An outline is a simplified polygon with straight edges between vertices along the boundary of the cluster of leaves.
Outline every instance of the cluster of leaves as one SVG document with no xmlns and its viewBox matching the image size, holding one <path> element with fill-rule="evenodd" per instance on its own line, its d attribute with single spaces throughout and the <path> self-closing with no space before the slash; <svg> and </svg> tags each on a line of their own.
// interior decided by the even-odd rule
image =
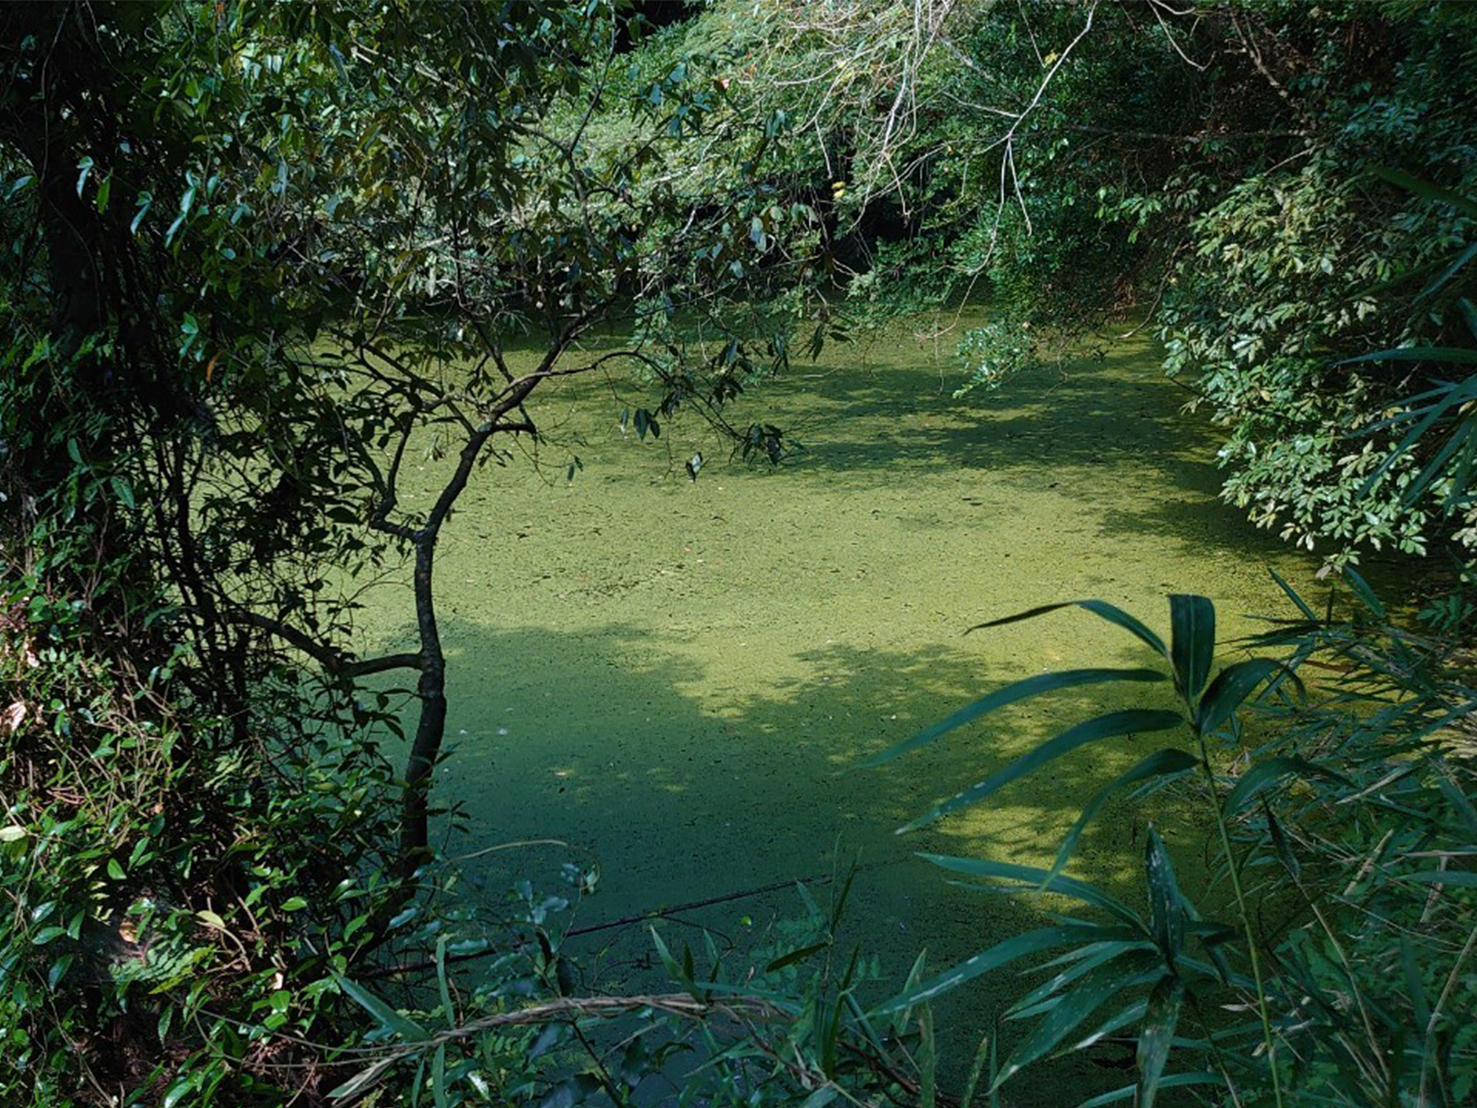
<svg viewBox="0 0 1477 1108">
<path fill-rule="evenodd" d="M 596 2 L 411 6 L 376 2 L 321 6 L 91 4 L 11 8 L 4 12 L 0 306 L 10 337 L 0 356 L 0 452 L 4 452 L 0 760 L 3 1016 L 9 1061 L 0 1094 L 7 1103 L 323 1103 L 384 1029 L 359 980 L 403 964 L 394 1002 L 459 1026 L 564 996 L 568 970 L 533 895 L 475 913 L 431 837 L 430 779 L 445 727 L 445 669 L 431 581 L 437 535 L 478 466 L 507 456 L 493 441 L 539 434 L 530 396 L 552 377 L 633 367 L 646 431 L 685 408 L 709 415 L 786 359 L 804 283 L 790 278 L 811 236 L 808 214 L 736 171 L 723 178 L 665 174 L 674 150 L 701 139 L 732 162 L 755 165 L 776 135 L 737 117 L 708 132 L 721 91 L 697 57 L 619 77 L 635 18 L 623 5 Z M 456 1035 L 450 1066 L 395 1067 L 339 1097 L 435 1098 L 537 1100 L 572 1073 L 567 1053 L 534 1049 L 557 1007 Z M 365 659 L 354 656 L 352 581 L 407 555 L 415 560 L 418 650 Z M 387 765 L 403 704 L 362 688 L 363 676 L 413 670 L 421 709 L 405 766 Z M 429 505 L 401 495 L 399 474 L 416 456 L 445 480 Z M 774 460 L 786 449 L 777 427 L 730 429 L 737 450 Z M 471 982 L 448 975 L 456 959 L 495 942 L 502 958 Z M 579 340 L 599 328 L 629 340 L 580 359 Z M 596 142 L 594 125 L 615 122 L 621 142 Z"/>
<path fill-rule="evenodd" d="M 1351 361 L 1385 348 L 1465 344 L 1459 311 L 1471 216 L 1451 199 L 1473 194 L 1469 93 L 1474 71 L 1471 12 L 1465 5 L 1247 3 L 916 5 L 912 8 L 861 0 L 802 11 L 777 3 L 713 4 L 667 38 L 731 44 L 728 101 L 783 117 L 793 139 L 767 166 L 772 187 L 806 198 L 830 247 L 830 271 L 849 294 L 832 306 L 839 334 L 899 314 L 975 296 L 1047 334 L 1083 335 L 1117 312 L 1151 312 L 1165 347 L 1165 368 L 1198 392 L 1202 406 L 1226 425 L 1224 496 L 1263 525 L 1343 566 L 1371 547 L 1419 554 L 1450 538 L 1471 545 L 1469 510 L 1443 503 L 1456 462 L 1447 456 L 1434 480 L 1416 480 L 1440 448 L 1396 449 L 1401 432 L 1385 421 L 1408 398 L 1438 387 L 1443 370 L 1434 363 Z M 1432 192 L 1399 187 L 1377 173 L 1389 167 L 1434 183 Z M 960 354 L 973 374 L 980 336 L 969 336 Z M 1426 289 L 1449 266 L 1442 291 Z"/>
<path fill-rule="evenodd" d="M 1048 979 L 1004 1012 L 1006 1019 L 1034 1021 L 992 1077 L 995 1088 L 1054 1051 L 1090 1051 L 1132 1035 L 1136 1042 L 1137 1084 L 1084 1102 L 1151 1104 L 1159 1088 L 1202 1086 L 1217 1102 L 1461 1104 L 1477 1083 L 1477 1039 L 1470 1019 L 1477 1001 L 1477 931 L 1472 928 L 1477 821 L 1465 723 L 1477 700 L 1466 650 L 1473 609 L 1464 598 L 1431 606 L 1414 632 L 1399 629 L 1361 579 L 1349 571 L 1350 616 L 1320 615 L 1288 588 L 1297 612 L 1248 644 L 1280 651 L 1215 667 L 1215 611 L 1204 597 L 1172 596 L 1169 643 L 1136 618 L 1101 600 L 1078 605 L 1126 630 L 1166 668 L 1077 670 L 1045 674 L 1004 687 L 878 757 L 887 761 L 1004 705 L 1059 689 L 1109 681 L 1171 681 L 1182 708 L 1120 710 L 1076 725 L 917 819 L 905 831 L 982 800 L 1080 746 L 1132 734 L 1179 731 L 1187 741 L 1154 752 L 1100 788 L 1069 832 L 1049 870 L 989 859 L 924 855 L 987 892 L 1065 897 L 1102 916 L 1102 922 L 1074 917 L 1006 940 L 904 992 L 880 1011 L 923 1002 L 1022 957 L 1055 951 Z M 1108 892 L 1062 873 L 1085 826 L 1115 794 L 1128 788 L 1177 791 L 1203 811 L 1201 841 L 1184 848 L 1212 859 L 1200 895 L 1185 890 L 1164 840 L 1150 826 L 1143 855 L 1147 914 Z M 1299 673 L 1335 671 L 1309 704 Z M 1271 719 L 1253 732 L 1238 717 L 1248 704 Z M 1068 605 L 1051 605 L 983 626 L 1038 616 Z"/>
<path fill-rule="evenodd" d="M 957 352 L 969 374 L 964 384 L 954 391 L 954 397 L 959 398 L 977 389 L 994 390 L 1012 378 L 1039 365 L 1038 345 L 1028 322 L 1009 313 L 992 319 L 982 326 L 968 330 L 958 344 Z"/>
</svg>

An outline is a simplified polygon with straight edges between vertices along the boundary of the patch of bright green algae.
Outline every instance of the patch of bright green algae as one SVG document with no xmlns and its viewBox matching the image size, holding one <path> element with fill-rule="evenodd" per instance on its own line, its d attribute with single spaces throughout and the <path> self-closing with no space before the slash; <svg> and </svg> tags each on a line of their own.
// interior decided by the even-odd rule
<svg viewBox="0 0 1477 1108">
<path fill-rule="evenodd" d="M 1168 706 L 1168 688 L 1101 686 L 1020 706 L 881 769 L 859 769 L 855 763 L 1005 682 L 1051 668 L 1149 663 L 1135 639 L 1079 610 L 965 636 L 968 626 L 1054 600 L 1103 597 L 1166 631 L 1168 592 L 1204 592 L 1217 602 L 1222 641 L 1253 630 L 1247 615 L 1282 611 L 1269 566 L 1303 589 L 1316 569 L 1216 500 L 1215 430 L 1179 410 L 1186 394 L 1162 376 L 1148 341 L 1113 341 L 1105 360 L 1019 378 L 992 394 L 953 400 L 960 372 L 904 329 L 866 346 L 836 346 L 744 399 L 735 417 L 771 421 L 798 436 L 806 451 L 774 472 L 723 460 L 726 449 L 693 417 L 642 443 L 619 427 L 620 400 L 605 382 L 568 379 L 545 386 L 532 412 L 549 433 L 536 470 L 524 456 L 478 473 L 446 531 L 436 573 L 448 653 L 451 756 L 437 774 L 438 799 L 466 805 L 472 834 L 450 844 L 454 854 L 527 839 L 561 839 L 599 857 L 602 890 L 581 908 L 581 925 L 831 872 L 837 848 L 871 867 L 857 879 L 844 935 L 900 974 L 924 945 L 937 969 L 1039 921 L 1032 904 L 952 888 L 915 850 L 973 853 L 1041 865 L 1094 788 L 1164 741 L 1156 734 L 1088 747 L 933 829 L 899 839 L 897 825 L 1085 715 L 1130 706 Z M 1108 811 L 1085 836 L 1073 873 L 1128 887 L 1142 848 L 1142 812 L 1126 804 Z M 686 914 L 738 941 L 799 901 L 782 891 Z M 495 887 L 516 870 L 553 873 L 564 851 L 533 847 L 489 854 L 475 862 Z M 950 1003 L 980 1033 L 1002 998 L 1021 994 L 1022 980 L 1004 973 Z M 408 640 L 408 589 L 378 591 L 368 629 L 388 646 Z M 695 483 L 682 464 L 698 448 L 708 460 Z M 565 480 L 574 454 L 584 468 Z"/>
</svg>

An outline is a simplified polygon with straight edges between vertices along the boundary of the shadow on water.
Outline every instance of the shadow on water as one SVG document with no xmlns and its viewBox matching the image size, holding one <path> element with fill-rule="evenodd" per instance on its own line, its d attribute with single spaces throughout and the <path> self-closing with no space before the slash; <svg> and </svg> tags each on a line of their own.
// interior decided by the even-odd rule
<svg viewBox="0 0 1477 1108">
<path fill-rule="evenodd" d="M 899 839 L 891 831 L 931 803 L 1091 712 L 1144 703 L 1163 707 L 1168 689 L 1142 686 L 1120 691 L 1107 686 L 1003 713 L 987 727 L 967 729 L 884 768 L 859 767 L 862 759 L 1016 674 L 947 646 L 898 653 L 833 644 L 788 658 L 794 677 L 713 700 L 702 695 L 724 663 L 697 664 L 677 644 L 640 626 L 604 625 L 567 633 L 532 627 L 495 631 L 457 618 L 447 622 L 451 752 L 437 779 L 438 798 L 474 813 L 469 832 L 447 841 L 449 854 L 473 853 L 503 843 L 552 838 L 601 863 L 602 890 L 582 906 L 579 926 L 795 880 L 815 884 L 855 857 L 865 866 L 854 887 L 841 939 L 879 957 L 893 988 L 923 948 L 935 970 L 1033 925 L 1065 901 L 1018 901 L 953 888 L 940 871 L 914 856 L 919 849 L 1044 863 L 1082 802 L 1104 779 L 1154 748 L 1161 736 L 1132 737 L 1063 760 L 944 826 Z M 1132 864 L 1143 816 L 1122 805 L 1107 812 L 1086 833 L 1073 870 L 1136 900 Z M 662 925 L 674 942 L 691 937 L 680 924 L 700 925 L 741 948 L 754 944 L 771 921 L 801 912 L 792 888 L 680 913 Z M 939 1007 L 957 1049 L 1022 989 L 1022 978 L 1000 973 L 948 999 Z M 533 848 L 484 856 L 473 868 L 480 883 L 493 890 L 570 855 L 568 851 Z M 609 988 L 649 960 L 650 936 L 639 924 L 584 941 L 605 949 Z M 1142 665 L 1145 655 L 1125 646 L 1105 662 Z"/>
<path fill-rule="evenodd" d="M 1089 714 L 1131 706 L 1163 706 L 1167 688 L 1101 686 L 1016 707 L 882 769 L 858 770 L 855 763 L 1005 682 L 1047 669 L 1144 663 L 1132 639 L 1080 612 L 962 637 L 965 626 L 1040 603 L 1098 594 L 1164 628 L 1166 592 L 1203 591 L 1219 603 L 1224 640 L 1255 629 L 1243 613 L 1284 611 L 1267 566 L 1307 589 L 1315 567 L 1217 501 L 1216 430 L 1179 412 L 1185 394 L 1164 380 L 1147 345 L 1118 344 L 1102 362 L 1069 365 L 1064 376 L 1027 375 L 979 398 L 952 399 L 952 379 L 906 338 L 892 347 L 841 348 L 742 399 L 734 421 L 763 418 L 791 429 L 808 449 L 777 472 L 720 461 L 726 449 L 694 419 L 673 421 L 657 443 L 621 433 L 615 416 L 640 390 L 613 397 L 609 382 L 553 381 L 533 412 L 552 431 L 540 451 L 545 473 L 515 464 L 478 475 L 445 534 L 437 580 L 449 657 L 450 755 L 437 774 L 437 799 L 464 807 L 470 830 L 448 846 L 457 855 L 526 839 L 558 838 L 600 859 L 603 889 L 581 910 L 581 925 L 832 872 L 837 856 L 863 860 L 843 938 L 880 955 L 895 981 L 922 947 L 938 969 L 1040 921 L 1042 905 L 958 890 L 913 852 L 977 853 L 1042 865 L 1095 787 L 1172 736 L 1140 736 L 1084 748 L 982 805 L 905 839 L 891 832 L 927 806 Z M 1133 896 L 1145 811 L 1124 804 L 1105 812 L 1084 839 L 1074 872 Z M 950 997 L 939 1016 L 962 1055 L 1024 981 L 1006 972 Z M 682 916 L 744 944 L 800 902 L 787 891 L 726 901 Z M 555 860 L 536 847 L 482 855 L 472 869 L 491 888 Z M 392 647 L 406 639 L 405 590 L 389 588 L 366 614 L 366 633 Z M 619 966 L 646 956 L 650 937 L 637 927 L 599 934 Z M 683 476 L 682 461 L 696 448 L 714 459 L 696 483 Z M 1153 813 L 1173 847 L 1177 813 L 1156 800 Z M 1102 1082 L 1079 1067 L 1069 1085 L 1087 1092 Z M 562 478 L 573 453 L 584 465 L 573 483 Z M 434 489 L 435 465 L 409 471 Z M 1195 850 L 1179 859 L 1194 887 Z M 1018 1088 L 1017 1104 L 1047 1103 Z"/>
</svg>

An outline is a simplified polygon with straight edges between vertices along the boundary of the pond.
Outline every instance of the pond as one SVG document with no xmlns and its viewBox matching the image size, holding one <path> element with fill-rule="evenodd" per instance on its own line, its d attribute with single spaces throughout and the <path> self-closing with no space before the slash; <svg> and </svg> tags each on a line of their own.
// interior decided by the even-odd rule
<svg viewBox="0 0 1477 1108">
<path fill-rule="evenodd" d="M 1007 681 L 1053 668 L 1146 663 L 1135 639 L 1079 610 L 965 636 L 968 626 L 1050 601 L 1101 596 L 1167 631 L 1167 593 L 1204 592 L 1218 604 L 1223 641 L 1255 628 L 1248 616 L 1286 609 L 1267 567 L 1310 589 L 1317 562 L 1293 553 L 1217 499 L 1216 429 L 1181 410 L 1190 394 L 1164 377 L 1149 339 L 1111 339 L 1105 357 L 1020 377 L 996 392 L 955 400 L 954 335 L 935 343 L 902 327 L 869 344 L 835 346 L 743 400 L 740 421 L 759 417 L 792 431 L 806 450 L 774 471 L 725 459 L 726 450 L 697 418 L 679 419 L 642 443 L 617 421 L 624 400 L 602 381 L 566 379 L 541 392 L 534 414 L 549 436 L 538 452 L 478 473 L 444 535 L 437 578 L 448 653 L 451 755 L 436 776 L 437 799 L 466 806 L 471 832 L 448 845 L 456 855 L 523 840 L 558 839 L 600 861 L 601 890 L 579 908 L 580 926 L 827 875 L 859 854 L 862 864 L 842 934 L 900 974 L 923 946 L 937 969 L 1037 921 L 1038 906 L 954 889 L 914 851 L 976 852 L 1041 864 L 1098 783 L 1163 743 L 1157 735 L 1092 746 L 931 830 L 899 838 L 897 825 L 1092 711 L 1168 704 L 1155 686 L 1098 687 L 1017 707 L 882 769 L 858 769 L 857 762 Z M 1108 811 L 1087 834 L 1073 872 L 1114 884 L 1132 875 L 1143 843 L 1142 814 L 1127 804 Z M 761 941 L 768 921 L 801 908 L 791 887 L 678 914 L 740 945 Z M 528 846 L 482 854 L 469 867 L 499 889 L 516 870 L 553 885 L 565 848 Z M 387 646 L 404 646 L 410 622 L 406 590 L 380 589 L 367 628 Z M 618 976 L 651 950 L 642 926 L 595 931 L 582 941 L 610 945 L 610 974 Z M 951 1005 L 977 1022 L 1022 985 L 1014 973 L 986 981 Z M 695 482 L 683 466 L 695 449 L 708 459 Z"/>
</svg>

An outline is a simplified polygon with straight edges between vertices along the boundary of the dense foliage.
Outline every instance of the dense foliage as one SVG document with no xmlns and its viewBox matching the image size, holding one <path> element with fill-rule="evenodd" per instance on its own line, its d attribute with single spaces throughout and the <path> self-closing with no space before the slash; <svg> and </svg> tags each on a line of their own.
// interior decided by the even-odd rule
<svg viewBox="0 0 1477 1108">
<path fill-rule="evenodd" d="M 769 21 L 749 19 L 750 5 L 714 5 L 703 17 L 709 31 L 749 46 L 733 82 L 757 102 L 786 112 L 797 137 L 777 183 L 813 198 L 825 218 L 852 323 L 974 296 L 988 300 L 999 319 L 959 340 L 968 391 L 1074 352 L 1085 333 L 1125 311 L 1160 334 L 1167 370 L 1195 389 L 1198 406 L 1225 426 L 1225 493 L 1258 523 L 1342 566 L 1370 548 L 1421 554 L 1453 539 L 1464 550 L 1473 540 L 1469 509 L 1445 502 L 1458 462 L 1443 458 L 1438 479 L 1407 495 L 1435 447 L 1390 461 L 1401 437 L 1385 419 L 1450 371 L 1436 359 L 1350 363 L 1379 349 L 1474 346 L 1459 305 L 1469 296 L 1473 209 L 1460 199 L 1477 191 L 1470 95 L 1477 70 L 1468 5 L 1245 3 L 897 5 L 856 1 L 787 14 L 783 5 L 760 5 Z"/>
<path fill-rule="evenodd" d="M 20 1104 L 635 1103 L 667 1095 L 701 1104 L 941 1103 L 940 1075 L 969 1072 L 961 1102 L 1008 1097 L 1012 1076 L 1059 1050 L 1133 1038 L 1139 1080 L 1096 1104 L 1183 1086 L 1217 1103 L 1458 1105 L 1471 1097 L 1477 1066 L 1472 917 L 1471 606 L 1464 588 L 1403 625 L 1349 572 L 1349 599 L 1319 615 L 1300 596 L 1248 659 L 1218 656 L 1209 601 L 1174 597 L 1169 642 L 1118 608 L 1083 604 L 1133 633 L 1154 666 L 1034 677 L 994 693 L 905 744 L 907 750 L 1024 696 L 1105 680 L 1171 681 L 1178 701 L 1086 722 L 929 814 L 939 819 L 1076 746 L 1138 732 L 1181 735 L 1093 798 L 1052 871 L 975 858 L 934 858 L 955 874 L 1078 899 L 1101 914 L 1013 937 L 959 967 L 862 1000 L 872 963 L 834 940 L 850 878 L 753 952 L 656 948 L 668 992 L 604 995 L 564 947 L 566 913 L 599 879 L 588 864 L 531 873 L 503 896 L 469 890 L 444 845 L 461 815 L 437 810 L 429 784 L 444 753 L 446 674 L 435 591 L 437 544 L 477 471 L 545 443 L 533 399 L 553 377 L 600 374 L 616 393 L 611 414 L 647 442 L 684 411 L 712 423 L 744 458 L 778 464 L 791 448 L 781 427 L 730 423 L 728 402 L 807 352 L 889 316 L 987 297 L 993 320 L 959 338 L 962 396 L 1079 351 L 1094 327 L 1127 312 L 1160 332 L 1166 363 L 1226 427 L 1226 497 L 1342 570 L 1366 547 L 1469 552 L 1477 534 L 1472 497 L 1477 169 L 1475 23 L 1460 4 L 985 4 L 720 0 L 688 6 L 537 0 L 470 3 L 94 3 L 11 5 L 0 16 L 0 319 L 0 1044 L 0 1102 Z M 1213 882 L 1190 895 L 1156 832 L 1144 854 L 1148 913 L 1064 875 L 1078 831 L 1117 789 L 1144 785 L 1203 834 Z M 939 1059 L 930 1000 L 1014 959 L 1056 949 L 1055 974 L 1004 1015 L 1030 1025 L 1003 1053 L 988 1030 L 973 1064 Z M 415 649 L 364 658 L 354 629 L 360 582 L 399 563 L 412 567 Z M 433 474 L 433 495 L 414 499 L 401 480 L 410 463 Z M 401 674 L 413 711 L 379 689 Z"/>
</svg>

